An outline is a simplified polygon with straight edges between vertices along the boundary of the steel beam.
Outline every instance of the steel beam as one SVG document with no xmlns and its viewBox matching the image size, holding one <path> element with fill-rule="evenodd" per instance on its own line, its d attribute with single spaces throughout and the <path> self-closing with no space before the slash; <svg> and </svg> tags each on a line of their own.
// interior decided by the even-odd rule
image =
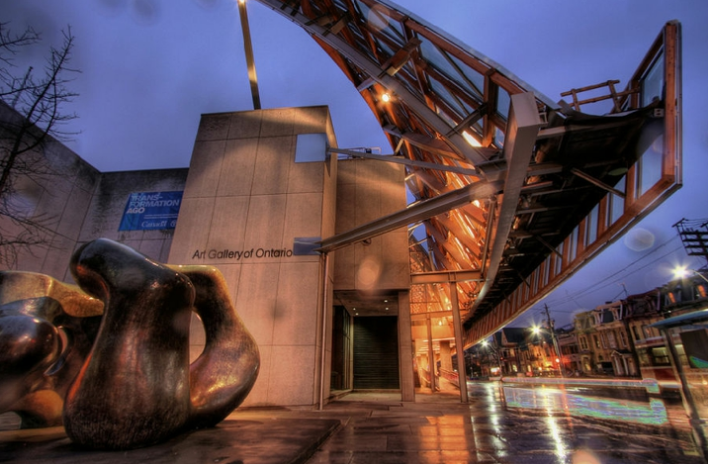
<svg viewBox="0 0 708 464">
<path fill-rule="evenodd" d="M 482 281 L 480 270 L 460 270 L 452 271 L 434 271 L 419 273 L 414 273 L 410 275 L 411 279 L 411 285 L 421 284 L 444 283 L 474 281 Z"/>
<path fill-rule="evenodd" d="M 576 176 L 581 178 L 594 185 L 606 191 L 614 194 L 624 199 L 627 196 L 621 190 L 616 189 L 611 186 L 576 168 L 571 168 L 570 172 Z"/>
<path fill-rule="evenodd" d="M 408 159 L 394 155 L 380 155 L 352 150 L 336 148 L 330 148 L 326 151 L 330 153 L 335 153 L 344 154 L 349 156 L 370 159 L 416 167 L 457 173 L 463 175 L 473 176 L 477 177 L 478 175 L 477 171 L 473 169 L 468 169 L 455 166 L 451 166 Z"/>
<path fill-rule="evenodd" d="M 355 228 L 351 230 L 328 238 L 321 241 L 321 246 L 315 251 L 328 252 L 411 224 L 419 222 L 476 200 L 482 200 L 498 193 L 502 185 L 500 181 L 494 182 L 480 181 L 441 195 L 392 214 Z"/>
<path fill-rule="evenodd" d="M 526 177 L 536 141 L 538 132 L 543 123 L 539 115 L 535 98 L 532 92 L 511 95 L 511 101 L 504 150 L 504 158 L 507 162 L 506 179 L 504 183 L 503 196 L 497 219 L 497 225 L 489 258 L 489 264 L 485 276 L 485 281 L 472 307 L 471 315 L 480 304 L 491 287 L 497 274 L 505 247 L 517 209 L 522 188 Z"/>
</svg>

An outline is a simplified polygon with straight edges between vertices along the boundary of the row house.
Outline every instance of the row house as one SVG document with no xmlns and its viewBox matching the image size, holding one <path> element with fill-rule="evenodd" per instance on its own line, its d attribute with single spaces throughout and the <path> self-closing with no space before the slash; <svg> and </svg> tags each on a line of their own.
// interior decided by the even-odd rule
<svg viewBox="0 0 708 464">
<path fill-rule="evenodd" d="M 526 358 L 522 362 L 524 371 L 526 375 L 538 375 L 543 376 L 560 374 L 560 358 L 554 347 L 552 336 L 548 330 L 544 329 L 538 333 L 531 331 L 531 334 L 527 341 L 526 345 L 521 349 L 521 355 Z"/>
<path fill-rule="evenodd" d="M 580 360 L 580 371 L 584 374 L 591 374 L 595 372 L 596 361 L 595 350 L 600 348 L 600 341 L 595 329 L 596 321 L 592 311 L 586 311 L 577 314 L 574 319 L 574 330 L 576 334 L 578 346 L 578 352 Z"/>
<path fill-rule="evenodd" d="M 640 377 L 640 372 L 637 359 L 627 324 L 627 308 L 625 302 L 621 300 L 614 302 L 610 302 L 595 308 L 592 312 L 596 320 L 596 326 L 600 348 L 596 349 L 596 358 L 599 369 L 618 377 Z"/>
<path fill-rule="evenodd" d="M 504 328 L 494 334 L 491 340 L 468 349 L 473 365 L 471 370 L 485 377 L 494 376 L 524 376 L 555 375 L 559 374 L 560 359 L 554 347 L 550 332 L 544 329 L 538 333 L 529 328 Z"/>
<path fill-rule="evenodd" d="M 498 347 L 500 358 L 500 364 L 502 375 L 508 375 L 515 376 L 524 372 L 522 367 L 520 349 L 525 343 L 527 335 L 528 329 L 522 328 L 505 328 L 494 334 L 494 344 Z"/>
<path fill-rule="evenodd" d="M 579 351 L 578 338 L 577 334 L 573 327 L 564 327 L 556 329 L 555 333 L 558 345 L 561 352 L 561 358 L 563 367 L 565 374 L 570 375 L 578 374 L 583 371 L 581 355 Z"/>
<path fill-rule="evenodd" d="M 608 375 L 618 377 L 641 377 L 640 365 L 635 347 L 635 339 L 632 334 L 632 303 L 628 303 L 632 297 L 627 300 L 622 300 L 606 303 L 591 310 L 578 313 L 574 320 L 573 329 L 577 343 L 579 372 L 586 375 Z M 651 322 L 636 319 L 634 325 L 647 325 Z M 572 338 L 566 345 L 568 351 L 573 351 Z M 570 359 L 564 358 L 564 365 L 568 366 Z"/>
<path fill-rule="evenodd" d="M 708 289 L 707 270 L 704 268 L 687 276 L 673 280 L 658 289 L 656 302 L 658 315 L 656 321 L 705 309 L 708 305 Z M 695 327 L 685 330 L 672 330 L 673 342 L 681 364 L 688 377 L 699 376 L 703 385 L 706 369 L 687 359 L 687 352 L 694 358 L 708 359 L 706 344 L 708 337 L 708 331 Z M 668 349 L 663 338 L 655 327 L 650 330 L 644 330 L 651 338 L 652 344 L 645 350 L 639 350 L 640 358 L 646 365 L 643 369 L 643 374 L 647 377 L 651 376 L 660 381 L 677 381 L 671 364 Z"/>
<path fill-rule="evenodd" d="M 651 325 L 666 318 L 708 308 L 708 277 L 697 273 L 691 276 L 671 281 L 662 287 L 640 294 L 630 295 L 625 299 L 606 303 L 591 310 L 576 314 L 572 326 L 555 330 L 555 335 L 560 353 L 565 375 L 605 375 L 619 377 L 651 378 L 663 383 L 676 381 L 665 342 L 660 332 Z M 477 367 L 487 375 L 546 375 L 557 374 L 560 366 L 551 335 L 546 328 L 539 334 L 528 328 L 504 328 L 496 333 L 481 355 L 475 359 Z M 681 362 L 689 366 L 680 335 L 676 334 L 674 340 Z"/>
<path fill-rule="evenodd" d="M 652 328 L 652 324 L 664 319 L 661 309 L 661 296 L 659 288 L 645 293 L 629 296 L 625 302 L 627 309 L 626 320 L 637 357 L 642 378 L 652 378 L 660 381 L 674 379 L 669 356 L 664 340 L 657 328 Z"/>
</svg>

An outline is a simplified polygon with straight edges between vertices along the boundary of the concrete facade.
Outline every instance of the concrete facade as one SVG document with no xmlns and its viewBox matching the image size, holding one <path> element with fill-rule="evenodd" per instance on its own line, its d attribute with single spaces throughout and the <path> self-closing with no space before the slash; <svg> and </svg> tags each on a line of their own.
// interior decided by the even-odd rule
<svg viewBox="0 0 708 464">
<path fill-rule="evenodd" d="M 209 264 L 217 266 L 225 276 L 237 310 L 259 345 L 261 360 L 260 375 L 245 405 L 312 405 L 318 403 L 323 351 L 321 328 L 326 291 L 331 295 L 331 286 L 325 291 L 323 259 L 317 254 L 296 255 L 295 238 L 328 237 L 334 233 L 337 157 L 326 157 L 324 143 L 321 148 L 322 162 L 295 162 L 298 137 L 304 134 L 325 134 L 328 146 L 337 146 L 327 107 L 264 110 L 202 116 L 169 259 L 173 264 Z M 192 334 L 193 359 L 201 352 L 204 342 L 203 335 L 195 321 Z"/>
<path fill-rule="evenodd" d="M 158 230 L 136 230 L 120 231 L 119 227 L 129 194 L 137 192 L 183 191 L 188 171 L 186 168 L 180 169 L 113 172 L 103 173 L 99 182 L 92 196 L 91 202 L 77 241 L 76 247 L 99 237 L 108 238 L 125 244 L 153 259 L 160 262 L 167 262 L 174 230 L 170 229 Z"/>
<path fill-rule="evenodd" d="M 338 167 L 336 233 L 342 233 L 406 207 L 406 193 L 403 187 L 405 179 L 405 170 L 402 165 L 362 159 L 340 160 Z M 334 289 L 339 290 L 353 289 L 364 292 L 410 288 L 410 278 L 407 231 L 405 227 L 373 238 L 365 243 L 360 242 L 336 251 Z"/>
<path fill-rule="evenodd" d="M 22 203 L 24 214 L 41 224 L 42 228 L 37 234 L 43 242 L 28 249 L 18 248 L 17 262 L 13 269 L 43 273 L 67 282 L 73 281 L 68 268 L 71 256 L 79 245 L 102 236 L 127 244 L 157 261 L 166 261 L 173 230 L 133 231 L 117 231 L 130 193 L 144 191 L 183 190 L 188 169 L 179 169 L 101 173 L 60 142 L 49 136 L 44 143 L 33 150 L 22 154 L 22 163 L 31 167 L 31 175 L 21 174 L 17 175 L 15 201 Z M 5 122 L 0 128 L 11 126 L 13 121 L 18 121 L 20 117 L 15 111 L 0 102 L 0 120 Z M 0 217 L 0 228 L 3 234 L 11 235 L 15 229 L 8 218 Z M 13 140 L 7 138 L 10 134 L 4 133 L 5 141 Z M 7 268 L 0 264 L 0 270 Z"/>
<path fill-rule="evenodd" d="M 34 155 L 58 174 L 40 181 L 21 178 L 21 192 L 32 213 L 51 216 L 48 238 L 50 246 L 19 257 L 17 269 L 44 273 L 71 283 L 68 266 L 72 253 L 85 242 L 101 237 L 121 242 L 158 261 L 174 264 L 209 264 L 218 267 L 227 280 L 233 303 L 261 349 L 260 377 L 243 405 L 312 406 L 325 403 L 330 395 L 334 306 L 337 292 L 361 299 L 362 307 L 372 295 L 385 294 L 396 301 L 398 321 L 398 358 L 402 400 L 414 400 L 410 319 L 408 293 L 410 285 L 407 231 L 403 228 L 323 255 L 312 250 L 312 243 L 405 208 L 405 169 L 400 165 L 360 159 L 340 159 L 327 153 L 327 148 L 337 146 L 328 107 L 289 108 L 202 115 L 189 168 L 178 169 L 101 173 L 60 143 L 52 141 Z M 184 191 L 175 230 L 118 230 L 129 195 L 138 192 Z M 194 315 L 191 333 L 191 356 L 194 360 L 204 350 L 204 333 L 198 318 Z M 348 306 L 348 316 L 352 322 L 354 315 Z"/>
</svg>

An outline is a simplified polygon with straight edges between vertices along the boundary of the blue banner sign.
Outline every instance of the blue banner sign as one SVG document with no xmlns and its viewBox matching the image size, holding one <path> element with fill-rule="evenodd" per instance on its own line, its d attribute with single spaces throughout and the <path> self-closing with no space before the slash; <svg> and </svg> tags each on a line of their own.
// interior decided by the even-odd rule
<svg viewBox="0 0 708 464">
<path fill-rule="evenodd" d="M 120 231 L 134 230 L 153 230 L 174 229 L 177 221 L 183 193 L 182 191 L 173 191 L 171 192 L 147 192 L 131 193 L 127 202 L 125 210 L 119 228 Z"/>
</svg>

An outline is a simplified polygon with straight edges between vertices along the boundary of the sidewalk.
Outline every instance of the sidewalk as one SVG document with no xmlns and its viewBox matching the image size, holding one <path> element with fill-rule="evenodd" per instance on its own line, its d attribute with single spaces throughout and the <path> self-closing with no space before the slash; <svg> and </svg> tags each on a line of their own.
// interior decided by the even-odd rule
<svg viewBox="0 0 708 464">
<path fill-rule="evenodd" d="M 417 395 L 417 403 L 400 403 L 398 394 L 381 393 L 367 394 L 351 394 L 326 406 L 323 411 L 295 409 L 238 409 L 216 428 L 194 432 L 153 447 L 125 452 L 102 452 L 79 450 L 70 443 L 60 428 L 38 431 L 0 432 L 0 461 L 71 464 L 90 463 L 193 463 L 268 464 L 297 463 L 376 464 L 534 463 L 612 464 L 627 463 L 672 463 L 703 464 L 685 431 L 674 434 L 639 433 L 632 430 L 617 431 L 603 423 L 595 423 L 566 416 L 532 415 L 505 411 L 497 388 L 475 385 L 470 392 L 471 404 L 460 404 L 458 395 Z"/>
</svg>

